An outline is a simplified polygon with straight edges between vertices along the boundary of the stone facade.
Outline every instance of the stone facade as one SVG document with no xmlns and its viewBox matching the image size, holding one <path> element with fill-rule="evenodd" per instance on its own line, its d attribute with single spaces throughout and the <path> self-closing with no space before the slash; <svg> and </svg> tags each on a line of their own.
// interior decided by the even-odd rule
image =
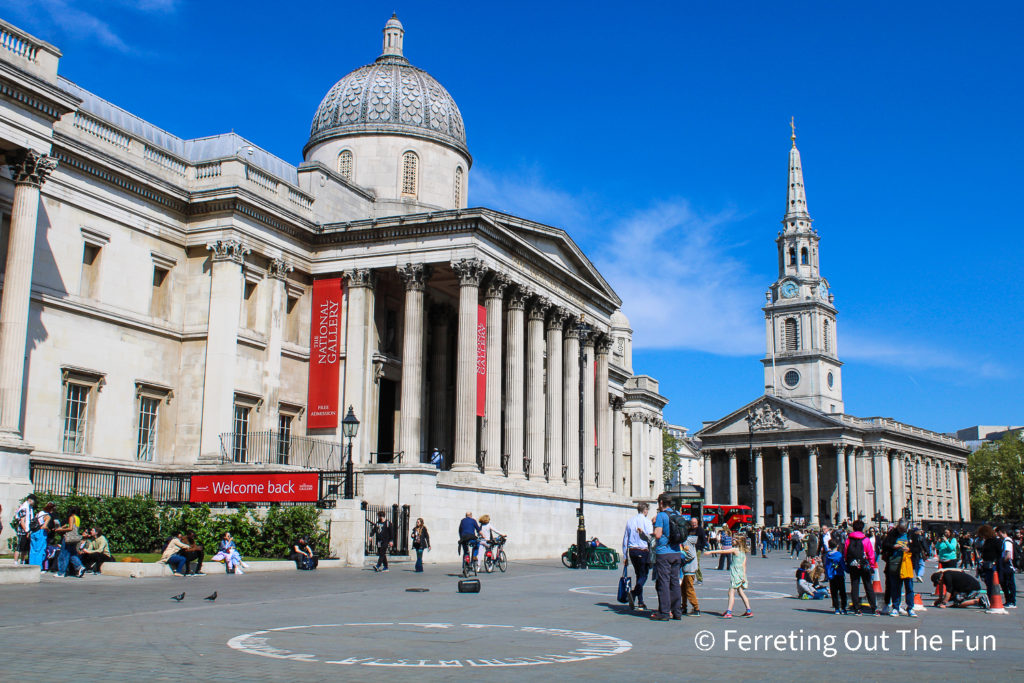
<svg viewBox="0 0 1024 683">
<path fill-rule="evenodd" d="M 707 422 L 697 434 L 704 460 L 705 501 L 709 503 L 751 505 L 756 524 L 788 524 L 801 520 L 811 525 L 859 518 L 970 521 L 967 445 L 957 438 L 904 424 L 890 418 L 859 418 L 845 414 L 836 334 L 834 297 L 819 270 L 819 236 L 811 226 L 794 128 L 790 153 L 786 211 L 777 241 L 779 277 L 766 294 L 766 355 L 763 360 L 766 394 L 719 420 Z"/>
<path fill-rule="evenodd" d="M 259 459 L 251 433 L 274 434 L 275 467 L 308 467 L 291 455 L 300 436 L 309 447 L 337 447 L 342 431 L 306 428 L 312 282 L 323 277 L 342 277 L 345 283 L 338 404 L 341 414 L 351 405 L 362 426 L 352 445 L 357 469 L 415 467 L 434 446 L 445 452 L 445 471 L 427 476 L 419 515 L 461 516 L 466 494 L 436 500 L 458 501 L 459 511 L 426 509 L 431 490 L 486 491 L 496 523 L 537 504 L 561 548 L 572 542 L 576 520 L 551 517 L 573 507 L 582 468 L 587 499 L 614 518 L 636 498 L 648 499 L 660 493 L 662 409 L 666 403 L 654 379 L 632 373 L 632 334 L 617 295 L 564 230 L 485 209 L 465 209 L 471 162 L 460 112 L 448 92 L 404 58 L 402 25 L 394 17 L 385 28 L 384 55 L 340 80 L 317 111 L 302 163 L 295 167 L 233 133 L 188 141 L 172 136 L 58 75 L 59 50 L 0 21 L 0 147 L 9 175 L 0 179 L 3 285 L 0 326 L 0 501 L 8 511 L 30 489 L 29 464 L 48 462 L 170 473 L 245 467 Z M 487 308 L 488 357 L 486 415 L 475 414 L 477 308 Z M 389 503 L 385 489 L 367 484 L 364 494 Z M 353 85 L 369 74 L 377 85 L 360 90 Z M 338 470 L 340 460 L 318 465 Z"/>
</svg>

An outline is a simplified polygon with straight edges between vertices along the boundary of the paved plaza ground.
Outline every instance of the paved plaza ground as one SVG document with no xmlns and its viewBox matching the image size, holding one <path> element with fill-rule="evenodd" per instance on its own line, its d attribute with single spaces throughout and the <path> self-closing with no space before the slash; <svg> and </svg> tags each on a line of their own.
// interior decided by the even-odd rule
<svg viewBox="0 0 1024 683">
<path fill-rule="evenodd" d="M 617 571 L 569 570 L 554 562 L 510 562 L 507 574 L 481 575 L 481 594 L 457 594 L 456 566 L 429 566 L 425 574 L 414 574 L 411 565 L 395 563 L 387 574 L 358 569 L 228 576 L 215 564 L 205 578 L 132 579 L 89 576 L 81 580 L 44 577 L 39 585 L 1 586 L 0 636 L 9 655 L 2 666 L 3 679 L 150 680 L 399 680 L 432 681 L 466 679 L 485 681 L 535 680 L 537 675 L 566 679 L 663 681 L 694 676 L 732 680 L 797 680 L 808 677 L 838 680 L 966 680 L 998 675 L 1000 680 L 1024 679 L 1024 614 L 986 615 L 980 610 L 930 609 L 919 618 L 833 616 L 829 602 L 794 600 L 793 561 L 777 552 L 768 559 L 748 559 L 755 618 L 723 620 L 727 573 L 706 568 L 704 584 L 698 587 L 703 617 L 657 623 L 618 604 L 614 599 Z M 183 590 L 187 594 L 181 603 L 168 599 Z M 657 605 L 653 590 L 648 590 L 648 605 Z M 217 590 L 216 603 L 201 599 Z"/>
</svg>

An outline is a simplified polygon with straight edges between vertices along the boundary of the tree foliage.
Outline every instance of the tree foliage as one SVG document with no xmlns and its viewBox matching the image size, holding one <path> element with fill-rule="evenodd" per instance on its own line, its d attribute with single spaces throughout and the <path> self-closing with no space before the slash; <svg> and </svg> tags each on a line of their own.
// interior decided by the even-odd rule
<svg viewBox="0 0 1024 683">
<path fill-rule="evenodd" d="M 1024 443 L 1017 434 L 1008 434 L 998 443 L 985 443 L 969 457 L 968 466 L 971 514 L 974 520 L 1024 519 Z"/>
<path fill-rule="evenodd" d="M 62 497 L 38 493 L 40 507 L 51 501 L 55 503 L 57 516 L 62 522 L 67 519 L 69 509 L 75 506 L 84 526 L 98 526 L 107 538 L 114 552 L 161 552 L 170 537 L 181 531 L 195 531 L 197 541 L 211 555 L 224 533 L 230 531 L 243 557 L 282 558 L 289 556 L 291 544 L 299 537 L 304 535 L 320 557 L 329 557 L 329 538 L 319 519 L 319 510 L 312 505 L 272 506 L 263 512 L 244 506 L 230 512 L 215 512 L 206 504 L 175 507 L 156 503 L 152 498 L 140 496 L 129 498 L 99 498 L 77 495 Z"/>
<path fill-rule="evenodd" d="M 667 430 L 663 430 L 663 478 L 666 488 L 679 468 L 680 457 L 679 451 L 683 448 L 681 440 L 671 435 Z"/>
</svg>

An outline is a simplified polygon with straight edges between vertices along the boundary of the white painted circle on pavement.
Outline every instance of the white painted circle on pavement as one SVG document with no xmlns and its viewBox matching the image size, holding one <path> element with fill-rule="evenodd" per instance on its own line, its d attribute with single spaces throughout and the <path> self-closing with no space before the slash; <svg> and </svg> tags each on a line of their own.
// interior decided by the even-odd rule
<svg viewBox="0 0 1024 683">
<path fill-rule="evenodd" d="M 346 666 L 452 668 L 531 666 L 578 662 L 614 656 L 632 650 L 632 643 L 617 637 L 575 630 L 528 626 L 415 622 L 367 622 L 359 623 L 303 625 L 267 629 L 239 635 L 228 641 L 228 646 L 241 652 L 278 659 Z M 430 658 L 416 657 L 418 641 Z M 403 648 L 408 649 L 408 654 L 397 651 Z"/>
</svg>

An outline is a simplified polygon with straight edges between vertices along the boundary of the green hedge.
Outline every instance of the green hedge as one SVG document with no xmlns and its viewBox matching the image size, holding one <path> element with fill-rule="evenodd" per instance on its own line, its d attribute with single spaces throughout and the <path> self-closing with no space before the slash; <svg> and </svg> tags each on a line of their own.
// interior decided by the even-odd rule
<svg viewBox="0 0 1024 683">
<path fill-rule="evenodd" d="M 284 507 L 276 505 L 262 511 L 242 506 L 232 513 L 213 513 L 207 504 L 177 507 L 159 504 L 149 497 L 138 496 L 130 498 L 99 498 L 76 495 L 62 497 L 38 493 L 38 510 L 49 501 L 55 502 L 58 520 L 65 521 L 69 507 L 77 507 L 84 526 L 99 526 L 114 552 L 161 552 L 169 537 L 181 531 L 194 531 L 199 544 L 203 545 L 208 555 L 213 554 L 223 533 L 229 530 L 243 557 L 286 558 L 295 539 L 303 535 L 320 557 L 329 557 L 328 534 L 320 522 L 318 509 L 310 505 Z"/>
</svg>

